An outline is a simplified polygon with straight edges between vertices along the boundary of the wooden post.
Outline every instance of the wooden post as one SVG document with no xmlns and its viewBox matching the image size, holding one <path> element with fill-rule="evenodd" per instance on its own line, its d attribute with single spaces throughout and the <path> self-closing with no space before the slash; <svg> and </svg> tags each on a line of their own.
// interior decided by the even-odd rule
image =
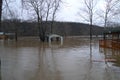
<svg viewBox="0 0 120 80">
<path fill-rule="evenodd" d="M 106 36 L 104 32 L 103 37 L 105 41 L 106 37 Z"/>
<path fill-rule="evenodd" d="M 2 28 L 1 25 L 1 20 L 2 12 L 2 8 L 3 0 L 0 0 L 0 33 Z"/>
<path fill-rule="evenodd" d="M 2 80 L 1 73 L 1 59 L 0 62 L 0 80 Z"/>
</svg>

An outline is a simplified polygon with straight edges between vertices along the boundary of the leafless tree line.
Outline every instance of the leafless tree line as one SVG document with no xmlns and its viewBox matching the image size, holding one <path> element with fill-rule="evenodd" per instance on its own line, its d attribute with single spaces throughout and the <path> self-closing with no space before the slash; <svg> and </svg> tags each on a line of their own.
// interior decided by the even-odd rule
<svg viewBox="0 0 120 80">
<path fill-rule="evenodd" d="M 26 9 L 30 8 L 33 13 L 35 12 L 37 19 L 39 34 L 39 36 L 42 41 L 45 41 L 46 32 L 46 28 L 48 21 L 49 20 L 53 21 L 51 23 L 51 33 L 49 33 L 49 34 L 53 33 L 52 29 L 56 15 L 56 13 L 58 10 L 62 1 L 60 0 L 22 0 L 23 7 L 27 8 Z M 44 24 L 46 25 L 43 25 Z"/>
<path fill-rule="evenodd" d="M 105 28 L 106 28 L 108 23 L 112 20 L 111 19 L 115 17 L 115 16 L 119 16 L 120 14 L 120 8 L 119 10 L 120 4 L 120 0 L 101 0 L 104 2 L 100 5 L 103 5 L 101 7 L 105 8 L 103 9 L 101 9 L 97 7 L 97 6 L 99 2 L 98 0 L 83 0 L 84 4 L 84 8 L 81 9 L 80 7 L 80 12 L 83 12 L 85 14 L 81 15 L 83 14 L 79 14 L 80 16 L 81 17 L 87 22 L 91 25 L 96 23 L 95 22 L 95 21 L 100 20 L 102 20 L 99 22 L 103 22 L 104 29 Z"/>
<path fill-rule="evenodd" d="M 54 25 L 54 21 L 56 17 L 56 14 L 60 7 L 60 4 L 63 2 L 60 0 L 21 0 L 22 6 L 22 8 L 27 10 L 34 14 L 34 18 L 35 17 L 38 24 L 37 24 L 39 35 L 41 41 L 45 41 L 45 37 L 47 32 L 46 31 L 46 26 L 49 24 L 47 24 L 49 20 L 51 21 L 51 25 L 49 25 L 50 27 L 50 33 L 48 34 L 52 34 L 53 33 L 53 29 L 52 31 Z M 6 2 L 3 4 L 6 4 L 7 9 L 9 13 L 9 15 L 11 18 L 11 19 L 15 20 L 15 19 L 17 20 L 18 19 L 16 15 L 19 15 L 15 13 L 14 12 L 14 11 L 10 9 L 9 5 L 8 0 L 0 0 L 1 1 L 0 4 L 1 2 L 0 6 L 1 4 L 0 9 L 1 7 L 0 11 L 1 9 L 0 13 L 1 12 L 0 16 L 1 18 L 2 10 L 2 6 L 3 6 L 2 2 Z M 17 29 L 15 26 L 15 31 L 17 35 Z M 44 24 L 46 25 L 43 25 Z M 16 38 L 17 40 L 17 37 Z"/>
<path fill-rule="evenodd" d="M 30 11 L 30 13 L 34 14 L 34 16 L 38 24 L 37 23 L 38 28 L 39 36 L 42 41 L 46 40 L 45 39 L 45 35 L 47 34 L 46 30 L 46 26 L 48 26 L 48 21 L 51 21 L 51 25 L 49 25 L 50 27 L 50 31 L 49 35 L 50 34 L 54 33 L 53 29 L 54 25 L 54 21 L 56 17 L 56 14 L 59 9 L 62 2 L 62 0 L 21 0 L 22 6 L 22 8 Z M 119 16 L 120 9 L 119 11 L 120 4 L 120 0 L 102 0 L 105 2 L 103 3 L 104 9 L 98 9 L 97 6 L 98 2 L 99 4 L 99 0 L 83 0 L 84 7 L 81 9 L 80 10 L 80 15 L 79 13 L 80 18 L 82 18 L 90 24 L 90 37 L 91 35 L 90 39 L 92 39 L 92 25 L 93 25 L 95 21 L 99 20 L 103 20 L 105 29 L 106 29 L 108 23 L 111 19 L 112 18 L 116 16 Z M 8 1 L 6 0 L 0 0 L 0 17 L 1 19 L 2 7 L 3 1 L 6 2 Z M 8 9 L 12 17 L 16 14 L 12 13 L 12 12 L 13 11 L 10 9 Z M 97 14 L 97 18 L 96 16 Z M 44 24 L 46 25 L 43 25 Z"/>
</svg>

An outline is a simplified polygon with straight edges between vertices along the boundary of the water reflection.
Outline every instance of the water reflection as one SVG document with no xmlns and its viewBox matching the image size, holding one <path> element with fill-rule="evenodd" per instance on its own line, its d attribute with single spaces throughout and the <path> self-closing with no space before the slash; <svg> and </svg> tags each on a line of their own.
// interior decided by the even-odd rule
<svg viewBox="0 0 120 80">
<path fill-rule="evenodd" d="M 2 80 L 118 80 L 120 79 L 118 72 L 112 72 L 116 70 L 116 69 L 119 70 L 119 66 L 118 68 L 113 67 L 116 65 L 112 65 L 108 67 L 107 67 L 104 61 L 102 62 L 96 61 L 99 60 L 104 60 L 105 57 L 104 54 L 100 54 L 104 52 L 104 50 L 101 52 L 99 52 L 99 45 L 97 40 L 96 42 L 96 40 L 91 43 L 92 45 L 92 49 L 90 54 L 90 47 L 89 40 L 85 39 L 77 38 L 69 38 L 64 40 L 64 44 L 62 46 L 58 47 L 50 47 L 48 43 L 42 43 L 36 39 L 37 40 L 19 40 L 17 43 L 13 41 L 4 42 L 0 41 L 1 68 L 1 72 Z"/>
<path fill-rule="evenodd" d="M 104 59 L 106 66 L 105 71 L 106 71 L 105 75 L 107 76 L 111 76 L 110 77 L 106 77 L 108 78 L 104 80 L 111 80 L 115 79 L 118 80 L 120 77 L 117 75 L 120 74 L 120 50 L 113 49 L 107 48 L 100 48 L 100 52 L 104 54 Z"/>
<path fill-rule="evenodd" d="M 106 64 L 108 62 L 112 62 L 114 64 L 112 65 L 119 66 L 120 68 L 120 50 L 111 49 L 107 48 L 101 48 L 100 50 L 103 54 L 104 52 Z"/>
</svg>

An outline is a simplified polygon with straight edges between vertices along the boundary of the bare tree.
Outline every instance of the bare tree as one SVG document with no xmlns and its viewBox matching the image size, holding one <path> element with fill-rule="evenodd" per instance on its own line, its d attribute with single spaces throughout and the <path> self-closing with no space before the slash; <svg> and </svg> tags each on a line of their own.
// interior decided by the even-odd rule
<svg viewBox="0 0 120 80">
<path fill-rule="evenodd" d="M 92 41 L 92 29 L 94 17 L 96 8 L 96 4 L 97 4 L 96 0 L 84 0 L 84 7 L 85 8 L 81 9 L 80 10 L 82 14 L 79 14 L 83 19 L 89 23 L 90 27 L 90 63 L 92 59 L 92 43 L 91 45 Z M 81 15 L 84 14 L 86 15 Z"/>
<path fill-rule="evenodd" d="M 16 18 L 13 19 L 12 20 L 11 18 L 12 24 L 14 27 L 15 39 L 15 41 L 18 41 L 18 27 L 20 23 L 21 20 Z"/>
<path fill-rule="evenodd" d="M 35 14 L 37 18 L 38 28 L 39 32 L 39 36 L 42 41 L 46 40 L 45 39 L 44 37 L 45 35 L 45 31 L 44 30 L 45 28 L 43 26 L 43 19 L 45 15 L 45 7 L 46 3 L 45 5 L 46 1 L 44 0 L 22 0 L 23 6 L 25 6 L 28 10 L 28 8 L 32 10 L 31 11 L 35 12 Z M 46 21 L 48 16 L 47 14 Z"/>
<path fill-rule="evenodd" d="M 16 27 L 20 26 L 17 24 L 20 23 L 20 19 L 18 19 L 18 15 L 17 11 L 14 10 L 16 9 L 12 9 L 9 5 L 9 2 L 6 0 L 4 0 L 5 8 L 5 12 L 6 10 L 5 14 L 6 13 L 4 18 L 6 19 L 8 16 L 11 22 L 11 25 L 14 26 L 15 40 L 16 42 L 18 39 L 18 28 Z M 3 11 L 4 13 L 4 10 Z M 4 15 L 3 14 L 3 16 L 4 16 Z"/>
<path fill-rule="evenodd" d="M 5 2 L 6 6 L 4 7 L 8 8 L 9 11 L 9 9 L 8 5 L 7 0 L 0 0 L 0 32 L 2 29 L 1 21 L 3 20 L 1 20 L 2 16 L 3 6 L 3 2 Z M 7 3 L 7 4 L 6 5 L 6 3 Z"/>
<path fill-rule="evenodd" d="M 59 10 L 60 6 L 60 4 L 63 2 L 60 0 L 54 0 L 53 8 L 52 15 L 52 16 L 51 29 L 51 35 L 53 32 L 54 21 L 56 16 L 56 12 Z"/>
<path fill-rule="evenodd" d="M 89 24 L 90 25 L 90 40 L 92 40 L 92 26 L 93 26 L 93 19 L 94 19 L 95 8 L 97 3 L 96 0 L 84 0 L 83 4 L 84 3 L 84 8 L 80 9 L 80 11 L 81 13 L 79 13 L 80 17 L 82 17 L 84 20 L 87 21 Z M 82 13 L 82 14 L 81 14 Z"/>
<path fill-rule="evenodd" d="M 46 29 L 47 24 L 48 26 L 48 21 L 52 15 L 52 22 L 54 20 L 56 12 L 58 8 L 59 4 L 58 4 L 60 0 L 59 1 L 57 0 L 22 0 L 23 5 L 30 9 L 33 9 L 30 11 L 34 11 L 36 16 L 37 16 L 37 20 L 39 31 L 39 36 L 42 41 L 45 41 Z"/>
<path fill-rule="evenodd" d="M 112 18 L 114 18 L 112 17 L 119 14 L 117 13 L 117 11 L 118 13 L 117 8 L 119 4 L 120 0 L 104 0 L 105 4 L 104 5 L 104 10 L 99 10 L 102 11 L 97 14 L 103 19 L 104 23 L 104 29 L 106 30 L 107 25 L 111 19 Z"/>
</svg>

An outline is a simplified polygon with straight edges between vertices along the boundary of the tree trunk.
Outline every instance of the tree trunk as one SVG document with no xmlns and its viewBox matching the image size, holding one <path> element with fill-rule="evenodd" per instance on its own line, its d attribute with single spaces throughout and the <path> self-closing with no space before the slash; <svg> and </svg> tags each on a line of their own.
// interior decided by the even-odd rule
<svg viewBox="0 0 120 80">
<path fill-rule="evenodd" d="M 2 10 L 2 6 L 3 0 L 0 0 L 0 32 L 2 28 L 1 26 L 1 22 Z"/>
<path fill-rule="evenodd" d="M 38 13 L 38 20 L 37 21 L 38 25 L 37 23 L 39 34 L 39 38 L 43 43 L 45 40 L 45 35 L 43 27 L 43 24 L 42 19 L 41 21 Z"/>
<path fill-rule="evenodd" d="M 56 10 L 55 10 L 53 14 L 51 25 L 51 31 L 50 31 L 52 35 L 53 33 L 53 29 L 55 16 Z"/>
<path fill-rule="evenodd" d="M 15 24 L 15 40 L 17 43 L 18 39 L 17 30 L 17 26 Z"/>
</svg>

